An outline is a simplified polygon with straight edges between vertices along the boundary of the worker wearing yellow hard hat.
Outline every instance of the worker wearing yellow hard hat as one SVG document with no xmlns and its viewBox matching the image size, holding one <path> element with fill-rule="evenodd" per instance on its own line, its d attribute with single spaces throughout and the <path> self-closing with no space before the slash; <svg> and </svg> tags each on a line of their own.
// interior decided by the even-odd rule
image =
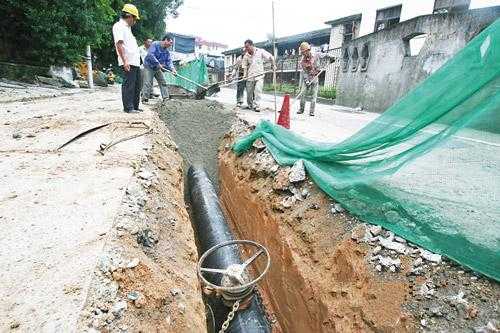
<svg viewBox="0 0 500 333">
<path fill-rule="evenodd" d="M 122 85 L 122 96 L 123 110 L 128 113 L 134 113 L 142 111 L 139 107 L 141 87 L 140 67 L 141 63 L 140 56 L 140 51 L 135 37 L 132 32 L 131 28 L 139 18 L 139 11 L 133 4 L 125 4 L 120 15 L 120 20 L 113 25 L 113 36 L 119 65 L 123 71 L 124 79 Z"/>
<path fill-rule="evenodd" d="M 311 99 L 309 115 L 314 117 L 315 113 L 315 108 L 319 87 L 319 76 L 325 69 L 321 64 L 321 58 L 329 57 L 331 62 L 335 59 L 326 53 L 312 52 L 311 45 L 305 41 L 300 44 L 299 48 L 301 55 L 300 66 L 302 70 L 300 80 L 301 84 L 300 101 L 300 108 L 297 114 L 303 114 L 305 110 L 306 98 L 307 94 L 311 94 Z"/>
<path fill-rule="evenodd" d="M 140 19 L 139 14 L 139 12 L 136 6 L 132 4 L 125 4 L 123 7 L 122 12 L 127 13 L 132 15 L 138 20 Z"/>
<path fill-rule="evenodd" d="M 299 48 L 300 48 L 301 53 L 304 53 L 306 51 L 310 51 L 311 49 L 311 47 L 309 43 L 307 42 L 303 42 L 301 43 Z"/>
</svg>

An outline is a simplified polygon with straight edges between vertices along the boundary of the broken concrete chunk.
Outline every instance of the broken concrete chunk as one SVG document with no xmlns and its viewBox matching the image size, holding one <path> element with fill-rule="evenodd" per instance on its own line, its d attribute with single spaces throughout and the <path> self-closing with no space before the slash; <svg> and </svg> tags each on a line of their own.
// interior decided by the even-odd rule
<svg viewBox="0 0 500 333">
<path fill-rule="evenodd" d="M 434 295 L 435 291 L 434 289 L 429 287 L 426 283 L 423 283 L 420 288 L 419 290 L 419 294 L 426 297 L 427 298 L 429 298 Z"/>
<path fill-rule="evenodd" d="M 301 193 L 300 189 L 293 187 L 295 186 L 290 186 L 289 189 L 294 195 L 294 196 L 297 201 L 303 201 L 304 197 L 303 199 L 302 192 Z"/>
<path fill-rule="evenodd" d="M 127 265 L 127 268 L 134 268 L 138 266 L 140 261 L 139 260 L 138 258 L 136 258 L 132 259 Z"/>
<path fill-rule="evenodd" d="M 424 271 L 424 268 L 422 267 L 414 267 L 416 268 L 412 268 L 410 272 L 406 274 L 409 275 L 416 275 L 414 276 L 422 275 Z"/>
<path fill-rule="evenodd" d="M 380 256 L 379 254 L 378 258 L 379 264 L 386 268 L 391 268 L 389 267 L 394 266 L 395 269 L 399 269 L 401 266 L 401 260 L 399 259 L 391 259 L 393 258 L 386 256 L 388 257 Z"/>
<path fill-rule="evenodd" d="M 111 272 L 112 263 L 111 259 L 108 255 L 104 254 L 99 259 L 99 261 L 98 266 L 102 273 L 107 274 L 105 273 Z"/>
<path fill-rule="evenodd" d="M 436 263 L 440 264 L 442 260 L 442 256 L 423 249 L 420 249 L 420 256 L 426 260 Z"/>
<path fill-rule="evenodd" d="M 136 175 L 140 178 L 144 180 L 151 180 L 153 177 L 154 176 L 152 172 L 146 170 L 142 170 Z"/>
<path fill-rule="evenodd" d="M 418 258 L 413 262 L 413 266 L 416 267 L 420 266 L 423 262 L 422 258 Z"/>
<path fill-rule="evenodd" d="M 335 203 L 334 205 L 333 203 L 332 212 L 333 214 L 337 213 L 341 213 L 345 211 L 345 210 L 339 203 Z"/>
<path fill-rule="evenodd" d="M 405 254 L 406 252 L 406 246 L 403 244 L 396 242 L 392 241 L 393 237 L 389 236 L 388 238 L 384 238 L 380 236 L 379 237 L 379 241 L 382 246 L 387 249 L 396 251 L 397 252 L 401 254 Z"/>
<path fill-rule="evenodd" d="M 369 227 L 369 229 L 370 233 L 374 236 L 378 236 L 380 235 L 382 231 L 382 227 L 377 225 L 373 225 Z"/>
<path fill-rule="evenodd" d="M 119 316 L 120 318 L 122 314 L 127 308 L 127 302 L 123 301 L 118 301 L 113 305 L 112 310 L 111 310 L 114 316 L 118 318 Z"/>
<path fill-rule="evenodd" d="M 406 242 L 407 241 L 403 238 L 399 237 L 395 237 L 394 240 L 394 241 L 405 244 Z"/>
<path fill-rule="evenodd" d="M 295 183 L 304 181 L 306 177 L 304 165 L 303 160 L 297 160 L 292 167 L 289 174 L 289 180 L 291 183 Z"/>
<path fill-rule="evenodd" d="M 134 301 L 139 298 L 139 292 L 135 291 L 132 291 L 127 294 L 127 298 L 132 301 Z"/>
<path fill-rule="evenodd" d="M 382 248 L 381 246 L 377 246 L 373 249 L 372 253 L 373 255 L 377 255 L 381 252 Z"/>
<path fill-rule="evenodd" d="M 461 291 L 456 295 L 448 297 L 448 300 L 452 303 L 456 305 L 459 304 L 463 304 L 467 305 L 468 303 L 468 301 L 464 298 L 465 294 L 463 291 Z"/>
<path fill-rule="evenodd" d="M 442 317 L 443 315 L 442 311 L 440 307 L 434 306 L 435 307 L 431 307 L 430 310 L 431 315 L 435 317 Z"/>
<path fill-rule="evenodd" d="M 293 206 L 294 203 L 295 205 L 296 200 L 295 196 L 289 196 L 291 197 L 284 198 L 282 202 L 281 203 L 284 208 L 289 208 Z"/>
</svg>

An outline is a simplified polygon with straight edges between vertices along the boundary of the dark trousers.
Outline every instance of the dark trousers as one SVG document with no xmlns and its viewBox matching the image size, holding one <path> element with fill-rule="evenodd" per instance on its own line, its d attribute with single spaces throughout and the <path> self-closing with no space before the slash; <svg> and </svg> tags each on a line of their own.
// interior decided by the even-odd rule
<svg viewBox="0 0 500 333">
<path fill-rule="evenodd" d="M 128 111 L 135 110 L 139 109 L 140 95 L 142 85 L 140 68 L 136 66 L 130 66 L 130 71 L 123 70 L 124 76 L 124 80 L 122 84 L 122 100 L 124 111 Z"/>
<path fill-rule="evenodd" d="M 244 81 L 237 82 L 237 103 L 241 103 L 243 102 L 243 98 L 244 92 L 246 88 L 246 80 L 242 80 Z"/>
</svg>

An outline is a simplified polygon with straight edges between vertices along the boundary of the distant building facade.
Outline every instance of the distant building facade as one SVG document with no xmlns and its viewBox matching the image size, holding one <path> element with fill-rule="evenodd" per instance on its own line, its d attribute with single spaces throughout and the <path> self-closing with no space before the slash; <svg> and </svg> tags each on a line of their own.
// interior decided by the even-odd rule
<svg viewBox="0 0 500 333">
<path fill-rule="evenodd" d="M 224 44 L 216 42 L 210 41 L 208 41 L 200 37 L 196 37 L 195 42 L 195 50 L 196 54 L 201 54 L 206 55 L 223 57 L 223 52 L 227 50 L 228 46 Z"/>
<path fill-rule="evenodd" d="M 337 104 L 353 107 L 361 107 L 376 112 L 382 112 L 435 71 L 467 44 L 470 40 L 491 23 L 500 17 L 500 6 L 468 10 L 469 1 L 441 1 L 437 0 L 430 5 L 430 14 L 418 16 L 402 22 L 398 22 L 397 13 L 403 12 L 404 7 L 392 9 L 385 14 L 379 14 L 388 8 L 377 11 L 370 34 L 360 35 L 353 39 L 343 43 L 339 74 L 335 83 L 337 90 Z"/>
</svg>

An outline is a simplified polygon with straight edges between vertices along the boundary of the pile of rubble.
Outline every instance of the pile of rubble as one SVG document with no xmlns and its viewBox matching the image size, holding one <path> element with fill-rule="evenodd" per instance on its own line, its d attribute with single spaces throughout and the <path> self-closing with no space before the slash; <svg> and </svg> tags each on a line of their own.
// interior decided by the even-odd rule
<svg viewBox="0 0 500 333">
<path fill-rule="evenodd" d="M 364 224 L 360 224 L 353 230 L 351 238 L 358 242 L 365 242 L 374 247 L 370 261 L 374 264 L 377 271 L 387 270 L 394 272 L 401 269 L 401 260 L 396 256 L 401 255 L 408 255 L 413 258 L 412 267 L 408 274 L 411 275 L 422 275 L 423 271 L 431 265 L 436 266 L 442 262 L 442 256 L 428 251 L 408 242 L 403 238 L 395 236 L 393 232 L 385 230 L 380 226 L 374 225 L 368 226 Z M 386 250 L 387 256 L 382 255 L 382 250 Z"/>
</svg>

